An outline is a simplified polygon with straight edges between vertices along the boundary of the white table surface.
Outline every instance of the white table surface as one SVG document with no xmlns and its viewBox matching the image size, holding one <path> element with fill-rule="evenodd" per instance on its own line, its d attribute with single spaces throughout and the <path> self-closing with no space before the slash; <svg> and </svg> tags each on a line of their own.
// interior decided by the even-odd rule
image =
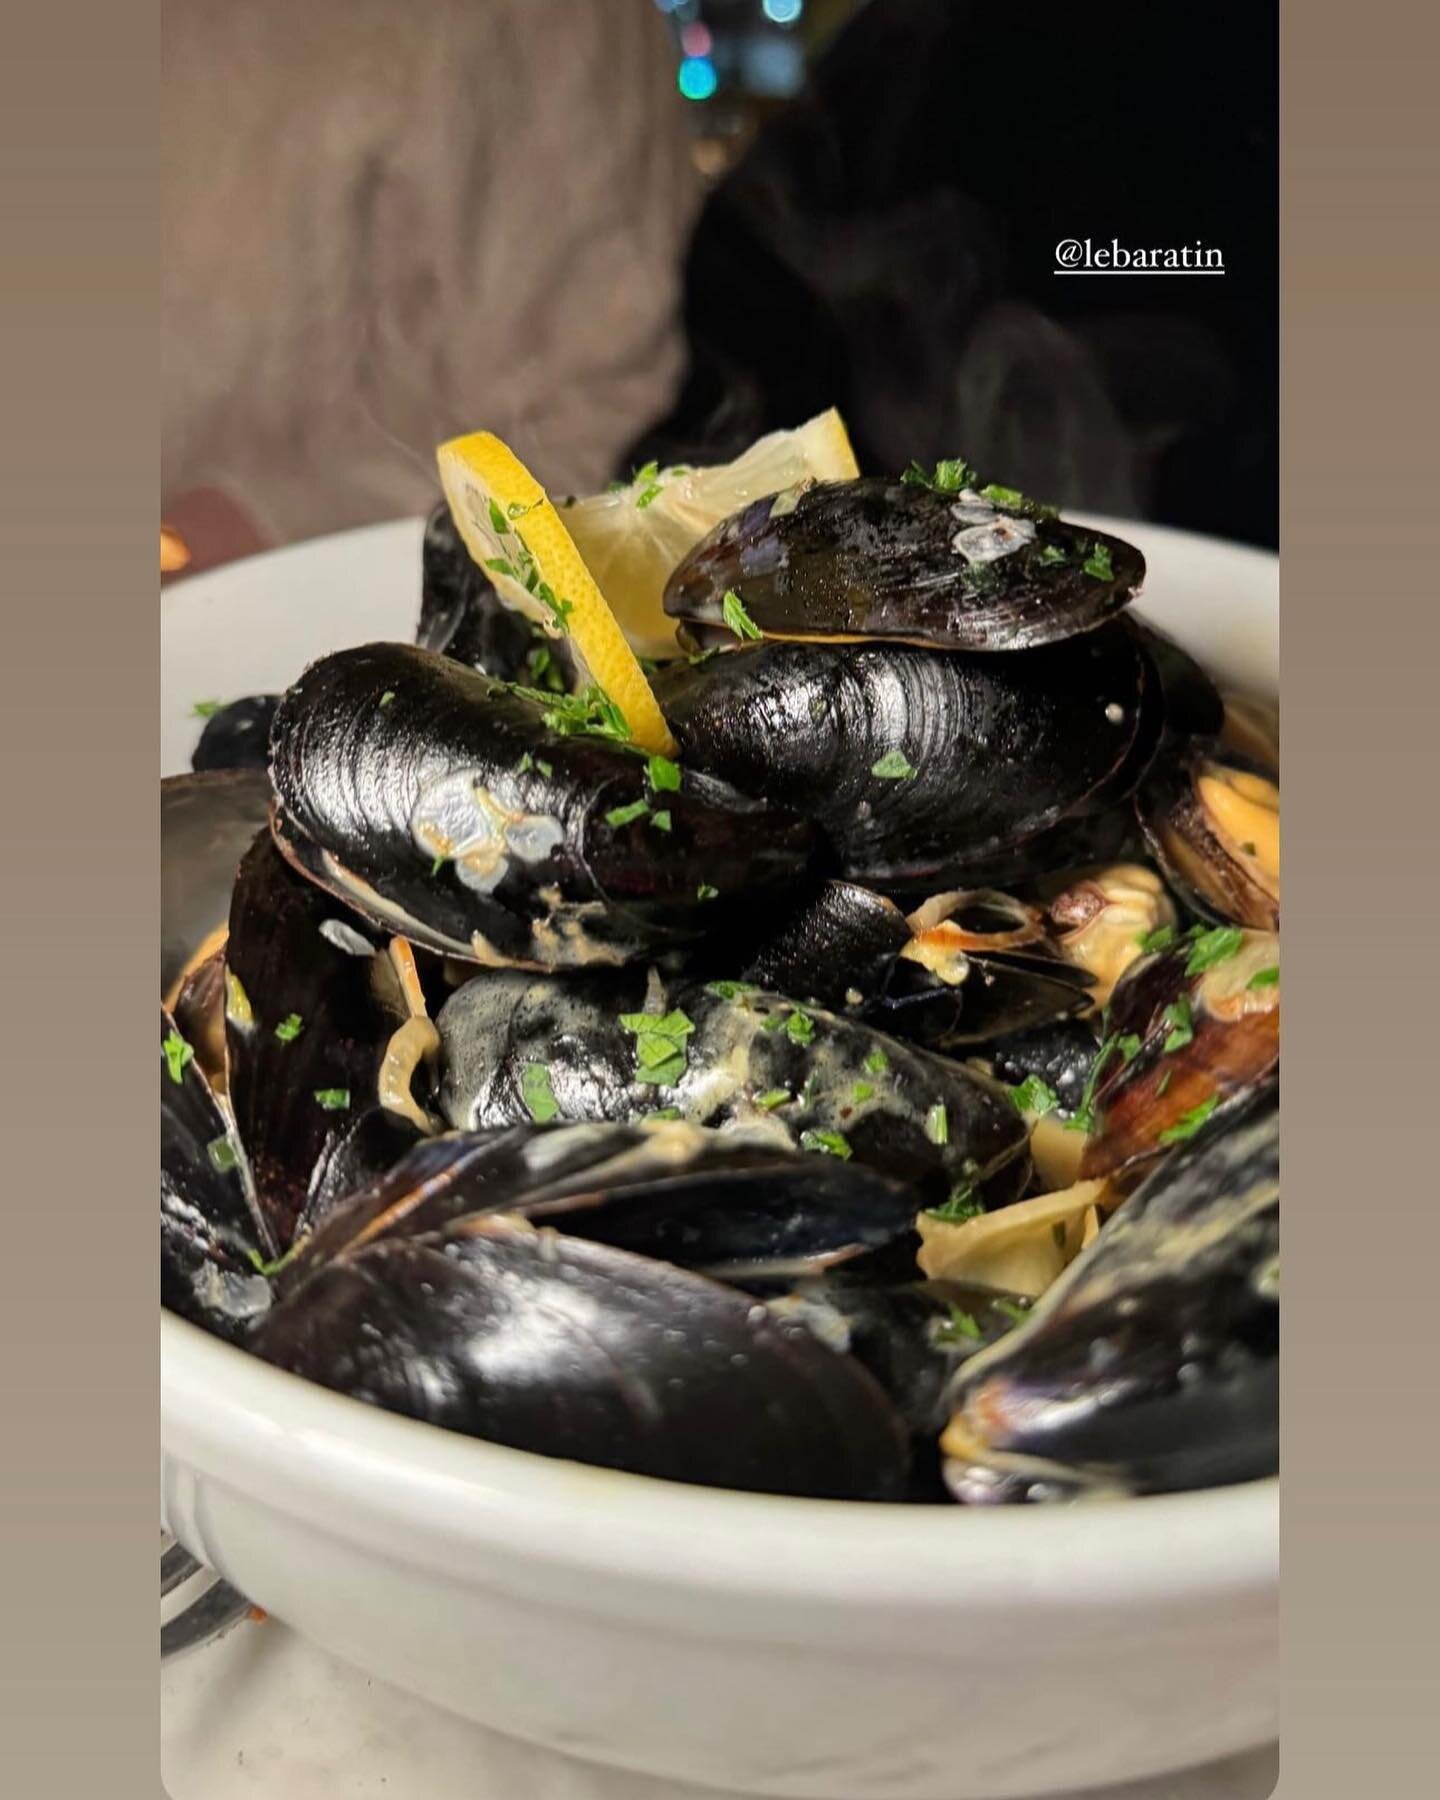
<svg viewBox="0 0 1440 1800">
<path fill-rule="evenodd" d="M 498 1736 L 378 1681 L 322 1652 L 274 1621 L 243 1622 L 210 1644 L 161 1666 L 162 1776 L 172 1800 L 398 1800 L 731 1800 L 714 1789 L 678 1788 L 670 1781 L 601 1770 Z M 1269 1748 L 1189 1773 L 1116 1789 L 1090 1790 L 1084 1800 L 1266 1800 L 1277 1780 L 1277 1751 Z"/>
</svg>

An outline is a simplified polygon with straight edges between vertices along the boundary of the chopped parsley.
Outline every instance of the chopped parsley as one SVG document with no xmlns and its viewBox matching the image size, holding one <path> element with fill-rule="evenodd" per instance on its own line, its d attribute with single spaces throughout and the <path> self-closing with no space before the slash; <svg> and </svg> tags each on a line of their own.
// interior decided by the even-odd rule
<svg viewBox="0 0 1440 1800">
<path fill-rule="evenodd" d="M 430 872 L 432 877 L 438 876 L 450 859 L 449 853 L 437 853 L 433 860 Z"/>
<path fill-rule="evenodd" d="M 559 1106 L 554 1095 L 549 1069 L 545 1064 L 532 1062 L 523 1066 L 521 1077 L 521 1097 L 532 1119 L 538 1123 L 550 1122 L 559 1114 Z"/>
<path fill-rule="evenodd" d="M 1167 1068 L 1162 1074 L 1155 1088 L 1156 1098 L 1162 1097 L 1169 1087 L 1173 1074 L 1173 1070 Z"/>
<path fill-rule="evenodd" d="M 1166 1007 L 1162 1015 L 1162 1023 L 1171 1027 L 1162 1045 L 1162 1053 L 1169 1055 L 1190 1044 L 1194 1037 L 1192 1010 L 1188 998 L 1183 996 L 1174 1003 Z"/>
<path fill-rule="evenodd" d="M 1019 1111 L 1043 1117 L 1059 1105 L 1058 1095 L 1039 1075 L 1031 1074 L 1022 1083 L 1009 1089 L 1010 1096 Z"/>
<path fill-rule="evenodd" d="M 1271 965 L 1256 972 L 1246 984 L 1248 990 L 1258 990 L 1278 985 L 1280 972 L 1278 965 Z"/>
<path fill-rule="evenodd" d="M 1215 1111 L 1219 1103 L 1218 1092 L 1188 1111 L 1173 1125 L 1161 1132 L 1158 1137 L 1158 1143 L 1167 1145 L 1183 1141 L 1195 1135 Z"/>
<path fill-rule="evenodd" d="M 889 1071 L 889 1059 L 884 1051 L 878 1048 L 871 1051 L 864 1059 L 863 1067 L 868 1073 L 879 1075 Z"/>
<path fill-rule="evenodd" d="M 901 750 L 896 749 L 886 753 L 871 765 L 871 774 L 877 778 L 890 780 L 911 779 L 918 773 Z"/>
<path fill-rule="evenodd" d="M 291 1043 L 301 1035 L 304 1025 L 301 1015 L 292 1012 L 274 1027 L 274 1037 L 282 1043 Z"/>
<path fill-rule="evenodd" d="M 850 1096 L 852 1103 L 859 1104 L 869 1100 L 874 1096 L 875 1090 L 872 1084 L 865 1082 L 856 1082 L 853 1087 Z"/>
<path fill-rule="evenodd" d="M 1124 1062 L 1128 1064 L 1139 1053 L 1141 1046 L 1141 1038 L 1136 1034 L 1131 1033 L 1120 1036 L 1117 1040 L 1117 1047 Z"/>
<path fill-rule="evenodd" d="M 506 518 L 511 521 L 524 517 L 543 503 L 543 496 L 529 503 L 511 502 L 506 506 Z"/>
<path fill-rule="evenodd" d="M 982 1215 L 985 1209 L 975 1193 L 974 1184 L 968 1180 L 953 1187 L 947 1199 L 941 1206 L 928 1209 L 928 1216 L 944 1222 L 962 1223 Z"/>
<path fill-rule="evenodd" d="M 1156 928 L 1139 936 L 1136 941 L 1142 952 L 1146 954 L 1152 954 L 1166 949 L 1176 941 L 1177 933 L 1174 925 L 1167 924 Z"/>
<path fill-rule="evenodd" d="M 798 1045 L 807 1046 L 812 1043 L 814 1036 L 814 1022 L 810 1015 L 801 1008 L 793 1007 L 785 1021 L 785 1030 L 790 1039 Z"/>
<path fill-rule="evenodd" d="M 192 709 L 193 716 L 203 719 L 209 719 L 224 708 L 226 703 L 219 700 L 203 700 L 195 702 Z"/>
<path fill-rule="evenodd" d="M 1042 565 L 1052 565 L 1066 562 L 1068 558 L 1066 550 L 1061 546 L 1054 544 L 1046 544 L 1040 551 L 1036 560 Z"/>
<path fill-rule="evenodd" d="M 548 779 L 552 777 L 554 773 L 553 764 L 544 759 L 536 758 L 536 767 L 542 775 Z"/>
<path fill-rule="evenodd" d="M 301 1251 L 307 1241 L 305 1237 L 300 1237 L 278 1257 L 268 1261 L 255 1249 L 247 1247 L 246 1255 L 257 1272 L 267 1279 L 273 1277 L 289 1264 Z"/>
<path fill-rule="evenodd" d="M 750 617 L 737 593 L 732 589 L 726 591 L 723 597 L 721 611 L 724 622 L 738 639 L 762 640 L 764 634 Z"/>
<path fill-rule="evenodd" d="M 926 1116 L 925 1129 L 927 1138 L 937 1146 L 948 1145 L 949 1139 L 948 1112 L 943 1102 L 937 1102 L 930 1109 Z"/>
<path fill-rule="evenodd" d="M 646 1115 L 647 1119 L 664 1121 L 679 1120 L 682 1116 L 679 1108 L 673 1106 L 652 1111 Z"/>
<path fill-rule="evenodd" d="M 733 1001 L 742 996 L 759 991 L 753 984 L 732 980 L 716 980 L 706 984 L 706 992 L 726 1001 Z"/>
<path fill-rule="evenodd" d="M 534 766 L 534 760 L 530 752 L 525 752 L 516 766 L 516 772 L 522 774 L 530 772 Z"/>
<path fill-rule="evenodd" d="M 501 687 L 518 697 L 538 703 L 543 707 L 542 720 L 546 728 L 561 735 L 592 735 L 628 743 L 630 736 L 628 722 L 618 705 L 593 682 L 579 694 L 557 693 L 517 683 L 500 683 Z"/>
<path fill-rule="evenodd" d="M 172 1026 L 162 1044 L 162 1052 L 165 1058 L 169 1078 L 177 1085 L 183 1084 L 184 1070 L 194 1058 L 194 1050 Z"/>
<path fill-rule="evenodd" d="M 1097 580 L 1109 582 L 1115 579 L 1109 545 L 1097 540 L 1082 565 L 1085 573 Z"/>
<path fill-rule="evenodd" d="M 349 1088 L 328 1088 L 314 1091 L 314 1098 L 321 1108 L 328 1111 L 342 1111 L 350 1109 L 351 1096 Z"/>
<path fill-rule="evenodd" d="M 772 1111 L 789 1102 L 792 1097 L 788 1090 L 778 1088 L 770 1090 L 756 1098 L 755 1104 L 761 1109 L 768 1112 Z"/>
<path fill-rule="evenodd" d="M 662 809 L 654 812 L 651 816 L 649 822 L 652 828 L 667 833 L 672 830 L 672 818 L 669 809 Z"/>
<path fill-rule="evenodd" d="M 718 897 L 719 889 L 710 884 L 702 882 L 698 886 L 696 892 L 696 900 L 702 902 L 712 900 Z"/>
<path fill-rule="evenodd" d="M 647 777 L 650 787 L 656 791 L 679 791 L 681 787 L 681 771 L 678 765 L 668 758 L 660 755 L 651 755 L 647 762 Z"/>
<path fill-rule="evenodd" d="M 1008 1318 L 1015 1324 L 1022 1324 L 1028 1319 L 1030 1308 L 1018 1302 L 998 1297 L 991 1303 L 994 1310 Z"/>
<path fill-rule="evenodd" d="M 1083 1090 L 1080 1102 L 1073 1115 L 1065 1124 L 1065 1129 L 1089 1133 L 1095 1129 L 1094 1099 L 1100 1078 L 1111 1057 L 1119 1051 L 1123 1055 L 1121 1039 L 1117 1036 L 1109 1036 L 1100 1045 Z"/>
<path fill-rule="evenodd" d="M 975 1318 L 953 1303 L 947 1303 L 948 1318 L 942 1321 L 937 1320 L 932 1333 L 933 1339 L 939 1345 L 954 1345 L 967 1341 L 979 1341 L 982 1336 L 981 1328 Z"/>
<path fill-rule="evenodd" d="M 385 690 L 380 697 L 379 704 L 381 708 L 387 707 L 392 703 L 395 698 L 395 690 Z"/>
<path fill-rule="evenodd" d="M 673 1010 L 665 1015 L 644 1013 L 621 1015 L 619 1022 L 622 1029 L 635 1037 L 636 1067 L 632 1078 L 637 1082 L 653 1085 L 674 1085 L 685 1071 L 687 1058 L 686 1040 L 695 1030 L 694 1024 L 682 1010 Z"/>
<path fill-rule="evenodd" d="M 802 1149 L 831 1155 L 847 1161 L 851 1156 L 852 1150 L 847 1140 L 841 1133 L 825 1130 L 807 1130 L 802 1132 L 800 1141 Z"/>
<path fill-rule="evenodd" d="M 238 1165 L 238 1158 L 234 1145 L 227 1136 L 223 1135 L 207 1143 L 207 1153 L 210 1163 L 217 1173 L 224 1174 L 233 1171 Z"/>
<path fill-rule="evenodd" d="M 932 474 L 916 461 L 912 461 L 900 478 L 903 484 L 921 486 L 941 493 L 957 493 L 975 479 L 975 471 L 962 459 L 942 459 L 936 463 Z"/>
<path fill-rule="evenodd" d="M 642 798 L 631 803 L 607 811 L 605 818 L 606 823 L 613 828 L 621 828 L 649 814 L 650 806 L 648 801 Z"/>
<path fill-rule="evenodd" d="M 1239 927 L 1227 926 L 1204 931 L 1194 939 L 1185 971 L 1188 976 L 1207 971 L 1237 954 L 1244 942 L 1244 933 Z"/>
</svg>

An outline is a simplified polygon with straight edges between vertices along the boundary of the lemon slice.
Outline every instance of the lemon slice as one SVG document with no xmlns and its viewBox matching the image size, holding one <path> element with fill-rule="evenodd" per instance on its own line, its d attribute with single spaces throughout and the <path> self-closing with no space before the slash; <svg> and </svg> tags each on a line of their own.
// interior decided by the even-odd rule
<svg viewBox="0 0 1440 1800">
<path fill-rule="evenodd" d="M 443 443 L 436 453 L 441 481 L 454 522 L 472 558 L 486 569 L 502 601 L 541 624 L 550 635 L 567 637 L 588 677 L 622 713 L 632 742 L 655 754 L 673 754 L 677 747 L 632 648 L 564 524 L 540 484 L 503 442 L 488 432 L 478 432 Z"/>
<path fill-rule="evenodd" d="M 630 483 L 595 496 L 559 502 L 563 522 L 634 648 L 644 656 L 675 654 L 675 621 L 663 613 L 662 598 L 667 579 L 681 560 L 715 525 L 751 502 L 808 480 L 849 480 L 860 473 L 839 411 L 831 409 L 797 428 L 769 433 L 731 463 L 706 467 L 644 468 Z"/>
</svg>

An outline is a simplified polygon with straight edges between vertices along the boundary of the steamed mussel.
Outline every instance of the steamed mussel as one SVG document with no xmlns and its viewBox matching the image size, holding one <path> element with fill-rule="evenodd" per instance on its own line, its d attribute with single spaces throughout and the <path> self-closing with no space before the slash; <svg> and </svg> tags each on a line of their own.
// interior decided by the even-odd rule
<svg viewBox="0 0 1440 1800">
<path fill-rule="evenodd" d="M 1264 710 L 1221 694 L 1181 647 L 1123 612 L 1146 572 L 1139 552 L 952 463 L 926 477 L 813 484 L 751 502 L 689 550 L 665 589 L 678 652 L 652 683 L 679 756 L 646 755 L 566 637 L 563 606 L 539 630 L 471 559 L 444 502 L 426 523 L 417 643 L 367 645 L 321 658 L 273 703 L 242 703 L 200 760 L 252 765 L 163 784 L 162 1304 L 196 1325 L 349 1397 L 512 1447 L 666 1479 L 839 1499 L 976 1504 L 1146 1493 L 1273 1474 L 1278 1263 L 1278 755 Z"/>
</svg>

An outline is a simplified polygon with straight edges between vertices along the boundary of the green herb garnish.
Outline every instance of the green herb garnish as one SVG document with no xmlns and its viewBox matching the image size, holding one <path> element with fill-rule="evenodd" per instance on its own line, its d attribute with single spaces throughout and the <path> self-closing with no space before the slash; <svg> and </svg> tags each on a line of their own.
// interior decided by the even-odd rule
<svg viewBox="0 0 1440 1800">
<path fill-rule="evenodd" d="M 1248 990 L 1258 990 L 1278 985 L 1280 972 L 1278 965 L 1271 965 L 1256 972 L 1246 984 Z"/>
<path fill-rule="evenodd" d="M 983 1332 L 974 1317 L 953 1303 L 948 1303 L 948 1319 L 936 1322 L 931 1336 L 937 1344 L 946 1345 L 958 1344 L 964 1341 L 979 1341 Z"/>
<path fill-rule="evenodd" d="M 613 828 L 621 828 L 650 813 L 649 802 L 642 798 L 626 805 L 612 809 L 605 814 L 605 822 Z"/>
<path fill-rule="evenodd" d="M 733 589 L 725 591 L 722 601 L 722 619 L 738 639 L 762 640 L 764 634 L 750 617 L 737 593 Z"/>
<path fill-rule="evenodd" d="M 953 1187 L 946 1201 L 939 1207 L 927 1209 L 928 1216 L 944 1222 L 964 1222 L 984 1214 L 985 1209 L 975 1193 L 974 1183 L 967 1181 Z"/>
<path fill-rule="evenodd" d="M 183 1084 L 184 1070 L 194 1057 L 194 1050 L 172 1026 L 162 1044 L 162 1052 L 165 1058 L 169 1078 L 177 1085 Z"/>
<path fill-rule="evenodd" d="M 849 1143 L 841 1133 L 825 1130 L 807 1130 L 801 1133 L 800 1143 L 803 1149 L 832 1155 L 847 1161 L 851 1157 L 852 1153 Z"/>
<path fill-rule="evenodd" d="M 1156 1086 L 1155 1092 L 1157 1098 L 1162 1097 L 1169 1087 L 1174 1070 L 1166 1069 L 1162 1074 Z"/>
<path fill-rule="evenodd" d="M 1162 1015 L 1162 1022 L 1171 1028 L 1162 1045 L 1162 1053 L 1168 1055 L 1190 1044 L 1194 1039 L 1193 1018 L 1189 1000 L 1183 996 L 1174 1003 L 1166 1007 Z"/>
<path fill-rule="evenodd" d="M 389 706 L 393 701 L 395 697 L 395 690 L 385 690 L 382 694 L 379 701 L 379 706 L 382 708 Z"/>
<path fill-rule="evenodd" d="M 681 771 L 678 765 L 666 757 L 659 755 L 651 755 L 647 762 L 647 778 L 652 789 L 656 791 L 680 791 L 682 783 Z"/>
<path fill-rule="evenodd" d="M 195 702 L 192 709 L 193 716 L 204 719 L 208 719 L 223 709 L 226 703 L 219 700 L 204 700 Z"/>
<path fill-rule="evenodd" d="M 274 1037 L 282 1043 L 291 1043 L 300 1036 L 304 1028 L 302 1016 L 293 1012 L 274 1027 Z"/>
<path fill-rule="evenodd" d="M 1017 1302 L 1002 1298 L 997 1298 L 991 1303 L 994 1310 L 999 1312 L 1010 1319 L 1014 1324 L 1023 1324 L 1028 1318 L 1030 1309 Z"/>
<path fill-rule="evenodd" d="M 674 1010 L 666 1014 L 643 1013 L 622 1015 L 619 1021 L 622 1029 L 636 1037 L 636 1067 L 633 1080 L 653 1085 L 673 1085 L 685 1071 L 687 1057 L 686 1040 L 695 1030 L 694 1024 L 682 1010 Z"/>
<path fill-rule="evenodd" d="M 865 1058 L 863 1064 L 864 1069 L 869 1073 L 878 1075 L 887 1072 L 889 1068 L 889 1059 L 885 1052 L 877 1048 L 871 1051 Z"/>
<path fill-rule="evenodd" d="M 720 890 L 710 884 L 702 882 L 697 886 L 696 895 L 697 901 L 704 902 L 718 897 Z"/>
<path fill-rule="evenodd" d="M 1113 581 L 1114 575 L 1110 548 L 1102 542 L 1096 541 L 1082 566 L 1085 573 L 1100 581 Z"/>
<path fill-rule="evenodd" d="M 1219 1103 L 1219 1094 L 1213 1094 L 1207 1099 L 1185 1113 L 1176 1123 L 1159 1134 L 1158 1143 L 1167 1145 L 1186 1140 L 1194 1135 L 1214 1113 Z"/>
<path fill-rule="evenodd" d="M 238 1164 L 238 1158 L 234 1145 L 228 1137 L 221 1135 L 207 1144 L 207 1153 L 210 1163 L 217 1173 L 224 1174 L 234 1170 Z"/>
<path fill-rule="evenodd" d="M 937 1102 L 930 1109 L 926 1116 L 925 1129 L 927 1137 L 930 1141 L 938 1146 L 945 1146 L 949 1141 L 948 1112 L 943 1102 Z"/>
<path fill-rule="evenodd" d="M 651 816 L 649 822 L 653 829 L 668 833 L 672 830 L 672 823 L 671 812 L 667 809 L 655 811 Z"/>
<path fill-rule="evenodd" d="M 544 759 L 536 758 L 536 767 L 542 775 L 548 779 L 553 776 L 554 772 L 553 764 Z"/>
<path fill-rule="evenodd" d="M 1239 927 L 1227 926 L 1204 931 L 1194 939 L 1185 970 L 1186 975 L 1193 975 L 1207 971 L 1238 953 L 1243 944 L 1244 934 Z"/>
<path fill-rule="evenodd" d="M 743 995 L 759 991 L 754 985 L 734 980 L 716 980 L 706 984 L 706 992 L 724 1000 L 732 1002 Z"/>
<path fill-rule="evenodd" d="M 1060 546 L 1053 544 L 1046 544 L 1040 551 L 1036 560 L 1042 565 L 1052 565 L 1066 562 L 1068 558 L 1066 550 Z"/>
<path fill-rule="evenodd" d="M 958 492 L 975 479 L 975 472 L 961 459 L 942 459 L 936 463 L 932 474 L 914 460 L 900 477 L 903 484 L 923 486 L 937 492 L 950 493 Z"/>
<path fill-rule="evenodd" d="M 896 749 L 888 752 L 871 765 L 871 774 L 877 778 L 894 780 L 913 778 L 917 772 L 901 750 Z"/>
<path fill-rule="evenodd" d="M 538 1123 L 548 1122 L 556 1118 L 560 1110 L 553 1091 L 549 1067 L 542 1063 L 532 1062 L 524 1064 L 521 1075 L 521 1098 L 533 1120 Z"/>
<path fill-rule="evenodd" d="M 247 1247 L 246 1254 L 252 1265 L 259 1274 L 267 1279 L 273 1277 L 288 1265 L 304 1248 L 307 1238 L 301 1236 L 290 1247 L 275 1259 L 266 1261 L 257 1250 Z"/>
<path fill-rule="evenodd" d="M 646 1117 L 651 1120 L 679 1120 L 682 1116 L 679 1108 L 673 1106 L 649 1112 Z"/>
<path fill-rule="evenodd" d="M 450 859 L 449 853 L 438 853 L 433 860 L 430 872 L 432 878 L 438 875 Z"/>
<path fill-rule="evenodd" d="M 351 1097 L 349 1088 L 329 1088 L 314 1091 L 314 1098 L 323 1109 L 329 1111 L 342 1111 L 350 1109 Z"/>
<path fill-rule="evenodd" d="M 1043 1117 L 1059 1105 L 1058 1095 L 1040 1076 L 1032 1074 L 1017 1086 L 1009 1088 L 1010 1097 L 1019 1111 Z"/>
<path fill-rule="evenodd" d="M 755 1103 L 760 1109 L 770 1112 L 785 1104 L 793 1097 L 786 1089 L 772 1089 L 761 1095 L 756 1099 Z"/>
<path fill-rule="evenodd" d="M 872 1098 L 875 1092 L 873 1085 L 865 1082 L 856 1082 L 853 1087 L 851 1093 L 851 1100 L 853 1104 L 860 1104 Z"/>
<path fill-rule="evenodd" d="M 1156 928 L 1139 936 L 1136 941 L 1142 952 L 1146 954 L 1156 953 L 1167 948 L 1176 941 L 1177 933 L 1174 925 L 1167 924 Z"/>
<path fill-rule="evenodd" d="M 791 1009 L 785 1023 L 786 1033 L 794 1043 L 804 1046 L 811 1044 L 814 1037 L 814 1022 L 810 1015 L 801 1008 L 796 1007 Z"/>
<path fill-rule="evenodd" d="M 516 766 L 516 772 L 522 774 L 530 772 L 534 765 L 534 760 L 530 752 L 525 752 Z"/>
<path fill-rule="evenodd" d="M 1117 1040 L 1117 1047 L 1124 1062 L 1128 1064 L 1140 1052 L 1142 1039 L 1136 1034 L 1131 1033 L 1120 1036 Z"/>
</svg>

